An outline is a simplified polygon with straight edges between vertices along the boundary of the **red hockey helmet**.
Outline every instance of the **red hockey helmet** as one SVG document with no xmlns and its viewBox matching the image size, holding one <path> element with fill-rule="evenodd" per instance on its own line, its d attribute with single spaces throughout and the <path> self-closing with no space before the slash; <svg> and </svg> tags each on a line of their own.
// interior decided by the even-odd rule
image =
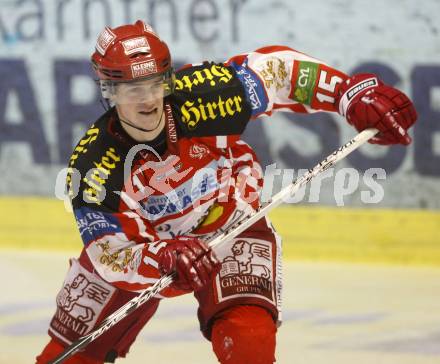
<svg viewBox="0 0 440 364">
<path fill-rule="evenodd" d="M 174 79 L 170 53 L 167 44 L 159 38 L 150 26 L 139 19 L 133 24 L 120 26 L 113 29 L 106 27 L 99 36 L 96 45 L 96 49 L 91 58 L 94 69 L 100 81 L 102 96 L 116 103 L 126 102 L 131 93 L 117 99 L 116 90 L 118 84 L 125 83 L 134 83 L 144 88 L 142 81 L 151 79 L 158 80 L 163 86 L 163 96 L 170 94 L 173 90 Z M 140 100 L 131 98 L 134 103 Z M 152 88 L 148 86 L 144 91 Z M 157 89 L 157 83 L 153 86 Z M 139 87 L 135 88 L 139 91 Z"/>
</svg>

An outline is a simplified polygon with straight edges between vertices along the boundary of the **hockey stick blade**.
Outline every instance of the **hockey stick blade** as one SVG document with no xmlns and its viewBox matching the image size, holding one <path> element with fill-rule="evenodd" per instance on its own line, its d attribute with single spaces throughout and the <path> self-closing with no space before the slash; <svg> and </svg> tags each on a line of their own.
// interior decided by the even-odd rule
<svg viewBox="0 0 440 364">
<path fill-rule="evenodd" d="M 370 128 L 361 132 L 322 161 L 275 195 L 259 209 L 250 215 L 245 219 L 239 222 L 229 230 L 211 240 L 208 245 L 212 249 L 234 238 L 252 225 L 274 208 L 280 205 L 287 197 L 291 196 L 316 176 L 329 168 L 358 148 L 379 132 L 377 129 Z M 149 300 L 171 284 L 174 274 L 170 274 L 159 279 L 154 285 L 143 291 L 101 322 L 101 323 L 95 330 L 88 334 L 81 337 L 69 346 L 66 350 L 48 364 L 59 364 L 80 350 L 108 330 L 134 310 Z"/>
</svg>

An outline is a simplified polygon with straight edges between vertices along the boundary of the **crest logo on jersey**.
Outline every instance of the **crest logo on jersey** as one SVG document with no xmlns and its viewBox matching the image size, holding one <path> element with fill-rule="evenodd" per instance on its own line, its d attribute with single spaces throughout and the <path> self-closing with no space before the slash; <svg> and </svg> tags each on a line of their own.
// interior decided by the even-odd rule
<svg viewBox="0 0 440 364">
<path fill-rule="evenodd" d="M 272 243 L 262 240 L 236 239 L 226 256 L 222 258 L 222 266 L 219 274 L 216 279 L 217 281 L 217 289 L 219 301 L 221 301 L 241 295 L 246 295 L 256 297 L 261 297 L 271 302 L 274 302 L 272 264 Z"/>
<path fill-rule="evenodd" d="M 144 77 L 157 72 L 157 65 L 155 61 L 156 60 L 151 60 L 144 62 L 138 63 L 131 65 L 131 69 L 133 78 L 135 78 Z"/>
<path fill-rule="evenodd" d="M 96 243 L 102 253 L 99 257 L 99 262 L 104 265 L 108 266 L 113 272 L 127 272 L 128 268 L 131 270 L 135 270 L 139 265 L 142 258 L 142 251 L 139 249 L 128 248 L 117 250 L 112 249 L 109 241 Z"/>
<path fill-rule="evenodd" d="M 104 56 L 107 50 L 111 44 L 116 38 L 116 35 L 109 29 L 111 28 L 106 27 L 100 34 L 97 41 L 95 48 L 100 54 Z"/>
<path fill-rule="evenodd" d="M 258 72 L 264 81 L 266 88 L 269 89 L 275 87 L 276 91 L 277 91 L 283 88 L 287 88 L 289 84 L 290 80 L 288 78 L 289 73 L 288 72 L 285 61 L 275 57 L 272 57 L 266 61 L 266 62 Z"/>
<path fill-rule="evenodd" d="M 142 52 L 146 53 L 150 51 L 150 46 L 146 38 L 147 37 L 136 37 L 138 38 L 129 39 L 121 42 L 124 49 L 124 54 L 129 55 Z"/>
<path fill-rule="evenodd" d="M 193 144 L 195 145 L 192 145 L 189 151 L 189 154 L 191 158 L 200 160 L 208 154 L 208 148 L 205 146 L 197 144 Z"/>
</svg>

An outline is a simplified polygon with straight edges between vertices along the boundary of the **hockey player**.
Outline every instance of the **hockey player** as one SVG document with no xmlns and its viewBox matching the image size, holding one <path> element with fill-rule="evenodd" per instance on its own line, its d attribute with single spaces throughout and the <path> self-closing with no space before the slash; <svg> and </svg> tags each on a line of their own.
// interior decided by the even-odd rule
<svg viewBox="0 0 440 364">
<path fill-rule="evenodd" d="M 57 310 L 50 323 L 49 333 L 51 340 L 37 359 L 37 363 L 46 363 L 58 355 L 72 342 L 92 330 L 105 318 L 141 291 L 150 286 L 166 273 L 178 272 L 173 284 L 65 362 L 86 364 L 110 362 L 125 356 L 140 331 L 153 315 L 162 298 L 193 292 L 199 304 L 198 317 L 202 333 L 210 342 L 219 362 L 226 364 L 268 364 L 275 362 L 275 346 L 281 291 L 281 242 L 267 219 L 261 220 L 238 237 L 220 247 L 214 254 L 206 248 L 205 241 L 234 224 L 259 206 L 258 194 L 263 184 L 262 171 L 254 152 L 240 137 L 250 120 L 277 111 L 308 113 L 316 111 L 338 112 L 358 130 L 373 127 L 381 130 L 371 143 L 408 145 L 411 141 L 406 131 L 416 121 L 416 113 L 411 102 L 402 92 L 382 83 L 374 74 L 359 74 L 351 77 L 309 56 L 284 46 L 271 46 L 233 57 L 224 63 L 207 62 L 188 66 L 174 73 L 168 48 L 147 23 L 138 20 L 135 24 L 105 29 L 99 36 L 92 58 L 103 96 L 111 107 L 87 131 L 74 150 L 70 160 L 67 182 L 76 220 L 84 247 L 78 259 L 71 259 L 69 270 L 57 299 Z"/>
</svg>

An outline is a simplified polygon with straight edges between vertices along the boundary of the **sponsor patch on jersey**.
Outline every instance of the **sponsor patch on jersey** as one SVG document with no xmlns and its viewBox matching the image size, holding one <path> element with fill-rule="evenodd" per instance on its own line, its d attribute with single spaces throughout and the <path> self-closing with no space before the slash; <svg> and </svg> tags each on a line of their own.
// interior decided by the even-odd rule
<svg viewBox="0 0 440 364">
<path fill-rule="evenodd" d="M 200 122 L 204 122 L 212 120 L 230 119 L 230 117 L 238 116 L 244 108 L 243 106 L 244 102 L 243 98 L 239 95 L 232 95 L 231 97 L 227 97 L 219 95 L 217 100 L 208 101 L 201 98 L 200 97 L 195 101 L 186 100 L 180 109 L 182 116 L 182 122 L 187 125 L 189 130 L 194 130 L 198 127 Z"/>
<path fill-rule="evenodd" d="M 251 116 L 252 110 L 250 104 L 246 99 L 245 89 L 231 66 L 213 63 L 203 63 L 202 65 L 183 68 L 176 72 L 175 92 L 183 97 L 176 97 L 176 104 L 180 112 L 177 121 L 181 127 L 182 134 L 187 136 L 237 135 L 242 133 Z"/>
<path fill-rule="evenodd" d="M 86 185 L 83 192 L 83 198 L 85 202 L 100 205 L 104 199 L 106 195 L 105 185 L 107 180 L 117 165 L 117 163 L 121 161 L 121 158 L 113 147 L 111 147 L 106 150 L 104 155 L 101 156 L 99 162 L 93 161 L 94 168 L 92 168 L 88 171 L 87 175 L 82 178 L 82 180 Z"/>
<path fill-rule="evenodd" d="M 110 214 L 94 210 L 84 207 L 74 210 L 77 223 L 84 245 L 86 245 L 100 237 L 107 234 L 115 234 L 123 231 L 122 230 L 118 219 Z"/>
<path fill-rule="evenodd" d="M 96 46 L 95 47 L 98 52 L 102 55 L 104 56 L 107 50 L 111 44 L 116 38 L 116 35 L 109 29 L 111 28 L 106 27 L 100 34 L 97 40 Z"/>
<path fill-rule="evenodd" d="M 68 172 L 66 180 L 69 196 L 73 198 L 75 194 L 75 189 L 73 185 L 74 181 L 74 177 L 73 176 L 75 172 L 74 169 L 76 162 L 80 156 L 87 153 L 89 148 L 89 145 L 95 141 L 98 137 L 99 133 L 99 129 L 92 125 L 87 131 L 85 136 L 79 141 L 72 154 L 69 161 L 69 165 Z"/>
<path fill-rule="evenodd" d="M 54 335 L 63 339 L 63 341 L 71 342 L 89 332 L 95 325 L 100 316 L 101 312 L 110 301 L 116 289 L 116 288 L 84 269 L 76 259 L 71 259 L 71 266 L 65 280 L 62 288 L 56 298 L 57 309 L 55 314 L 50 323 L 50 330 Z"/>
<path fill-rule="evenodd" d="M 293 74 L 296 79 L 297 80 L 293 80 L 295 85 L 292 91 L 291 98 L 296 101 L 302 104 L 310 105 L 312 101 L 313 97 L 314 89 L 317 81 L 318 73 L 318 64 L 316 63 L 304 61 L 295 61 Z"/>
<path fill-rule="evenodd" d="M 141 202 L 148 218 L 154 221 L 158 220 L 160 218 L 175 214 L 195 204 L 206 196 L 207 196 L 219 189 L 219 184 L 217 178 L 217 169 L 216 162 L 212 162 L 206 167 L 201 169 L 190 179 L 181 185 L 175 188 L 169 196 L 165 195 L 158 196 L 154 195 L 149 196 L 145 202 Z"/>
<path fill-rule="evenodd" d="M 259 114 L 263 112 L 267 109 L 268 100 L 262 84 L 260 80 L 256 74 L 250 69 L 246 65 L 238 65 L 234 62 L 232 62 L 231 65 L 235 70 L 238 77 L 245 88 L 245 92 L 247 99 L 251 105 L 253 115 Z"/>
<path fill-rule="evenodd" d="M 167 103 L 165 105 L 165 112 L 167 123 L 166 122 L 167 130 L 167 135 L 169 139 L 172 143 L 176 143 L 178 138 L 177 133 L 176 125 L 172 112 L 171 104 Z"/>
<path fill-rule="evenodd" d="M 176 78 L 176 91 L 180 90 L 192 92 L 196 90 L 200 92 L 193 94 L 197 97 L 191 98 L 187 97 L 180 109 L 182 116 L 181 121 L 186 125 L 189 130 L 194 130 L 199 127 L 201 122 L 211 121 L 225 119 L 231 119 L 238 116 L 242 112 L 244 101 L 241 96 L 233 93 L 232 87 L 225 92 L 221 85 L 232 83 L 233 79 L 233 74 L 230 68 L 217 64 L 211 64 L 207 65 L 203 65 L 194 69 L 188 70 L 188 73 Z M 217 87 L 220 92 L 215 93 L 214 99 L 212 93 Z M 208 98 L 204 98 L 205 94 Z"/>
<path fill-rule="evenodd" d="M 180 76 L 176 76 L 175 85 L 176 90 L 185 90 L 191 92 L 195 89 L 209 89 L 218 85 L 230 83 L 233 78 L 233 74 L 229 68 L 220 64 L 207 64 L 209 65 L 202 64 L 200 67 L 188 69 L 189 73 L 185 72 Z"/>
<path fill-rule="evenodd" d="M 129 55 L 142 52 L 149 52 L 150 48 L 150 46 L 146 38 L 147 37 L 136 37 L 138 38 L 129 39 L 121 42 L 124 49 L 124 54 Z"/>
<path fill-rule="evenodd" d="M 276 301 L 274 290 L 275 284 L 273 270 L 273 243 L 264 240 L 245 238 L 240 238 L 234 240 L 224 249 L 216 253 L 222 264 L 221 269 L 216 278 L 216 283 L 217 297 L 220 302 L 233 298 L 246 296 L 262 298 L 272 303 Z"/>
<path fill-rule="evenodd" d="M 151 60 L 144 62 L 138 63 L 131 65 L 131 69 L 133 78 L 135 78 L 144 77 L 157 72 L 157 65 L 155 61 L 156 60 Z"/>
</svg>

